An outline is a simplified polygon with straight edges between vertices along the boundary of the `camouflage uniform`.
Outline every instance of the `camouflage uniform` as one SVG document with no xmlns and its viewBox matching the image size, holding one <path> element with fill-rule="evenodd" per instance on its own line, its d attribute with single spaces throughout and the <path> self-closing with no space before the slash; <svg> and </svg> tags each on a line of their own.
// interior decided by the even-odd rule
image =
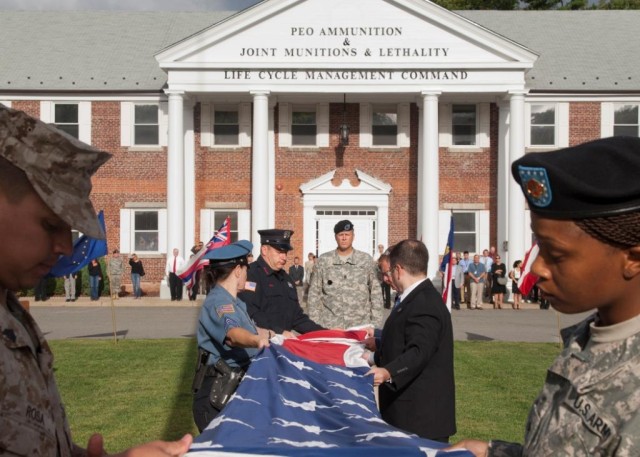
<svg viewBox="0 0 640 457">
<path fill-rule="evenodd" d="M 549 369 L 544 387 L 531 409 L 527 423 L 524 445 L 493 441 L 488 455 L 493 457 L 570 455 L 575 456 L 640 456 L 640 315 L 616 326 L 624 326 L 623 336 L 595 342 L 591 334 L 590 324 L 595 319 L 591 318 L 563 331 L 565 349 Z"/>
<path fill-rule="evenodd" d="M 0 451 L 0 455 L 37 456 L 59 456 L 63 457 L 81 455 L 81 450 L 72 444 L 69 427 L 53 373 L 53 357 L 49 347 L 35 321 L 26 313 L 12 293 L 0 288 L 0 380 Z"/>
<path fill-rule="evenodd" d="M 318 259 L 315 271 L 312 276 L 308 298 L 308 310 L 310 318 L 321 325 L 330 328 L 347 328 L 358 325 L 369 324 L 380 327 L 383 311 L 383 299 L 380 284 L 377 273 L 377 267 L 371 256 L 363 252 L 354 249 L 350 257 L 344 262 L 340 257 L 337 250 L 323 254 Z"/>
<path fill-rule="evenodd" d="M 122 258 L 119 253 L 117 257 L 112 257 L 109 261 L 109 278 L 110 282 L 111 294 L 114 295 L 118 294 L 121 290 L 121 285 L 122 275 L 124 271 L 124 264 Z"/>
</svg>

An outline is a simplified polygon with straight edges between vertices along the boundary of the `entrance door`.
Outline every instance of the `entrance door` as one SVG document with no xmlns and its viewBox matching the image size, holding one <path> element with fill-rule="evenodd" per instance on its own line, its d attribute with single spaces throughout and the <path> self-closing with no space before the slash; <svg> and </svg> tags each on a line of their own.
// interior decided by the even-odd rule
<svg viewBox="0 0 640 457">
<path fill-rule="evenodd" d="M 354 240 L 353 247 L 358 250 L 365 252 L 373 256 L 377 242 L 377 210 L 368 208 L 360 208 L 351 210 L 339 209 L 316 210 L 316 254 L 320 255 L 326 252 L 336 249 L 336 245 L 335 236 L 333 231 L 335 224 L 341 220 L 348 219 L 354 224 Z"/>
</svg>

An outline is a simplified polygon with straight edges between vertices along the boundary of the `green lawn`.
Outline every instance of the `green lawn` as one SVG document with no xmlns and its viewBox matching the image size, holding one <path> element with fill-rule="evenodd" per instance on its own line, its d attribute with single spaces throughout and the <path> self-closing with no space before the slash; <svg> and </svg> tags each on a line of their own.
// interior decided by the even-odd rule
<svg viewBox="0 0 640 457">
<path fill-rule="evenodd" d="M 75 440 L 79 444 L 84 445 L 91 434 L 98 431 L 104 435 L 106 449 L 113 452 L 141 442 L 157 439 L 175 439 L 187 432 L 197 433 L 192 421 L 190 390 L 196 356 L 195 340 L 173 339 L 169 340 L 102 341 L 74 340 L 54 341 L 50 343 L 56 356 L 56 374 Z M 455 368 L 456 372 L 458 433 L 453 441 L 468 437 L 484 439 L 497 438 L 521 442 L 529 407 L 543 384 L 546 369 L 560 350 L 557 344 L 478 342 L 456 342 Z"/>
</svg>

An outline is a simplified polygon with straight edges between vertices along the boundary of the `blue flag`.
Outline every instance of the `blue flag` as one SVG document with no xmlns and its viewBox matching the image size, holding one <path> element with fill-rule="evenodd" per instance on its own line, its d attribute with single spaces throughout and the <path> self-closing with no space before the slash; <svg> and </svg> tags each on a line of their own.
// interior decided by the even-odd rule
<svg viewBox="0 0 640 457">
<path fill-rule="evenodd" d="M 105 240 L 94 239 L 84 235 L 78 238 L 74 244 L 71 256 L 61 256 L 48 274 L 47 277 L 60 277 L 77 272 L 92 260 L 107 255 L 107 244 Z M 99 211 L 98 220 L 106 236 L 106 234 L 103 211 Z"/>
<path fill-rule="evenodd" d="M 371 376 L 365 376 L 367 368 L 353 368 L 317 363 L 297 356 L 278 345 L 272 344 L 254 359 L 235 394 L 223 410 L 195 440 L 188 455 L 206 456 L 208 452 L 231 452 L 285 456 L 333 456 L 348 457 L 357 456 L 370 457 L 409 456 L 468 457 L 473 455 L 465 450 L 446 453 L 438 451 L 448 445 L 418 437 L 389 425 L 381 418 L 376 405 Z"/>
</svg>

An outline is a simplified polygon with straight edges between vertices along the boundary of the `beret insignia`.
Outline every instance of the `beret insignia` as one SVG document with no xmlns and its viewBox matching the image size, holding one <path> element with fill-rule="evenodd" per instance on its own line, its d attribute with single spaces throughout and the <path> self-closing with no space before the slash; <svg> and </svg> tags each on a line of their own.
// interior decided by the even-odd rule
<svg viewBox="0 0 640 457">
<path fill-rule="evenodd" d="M 530 204 L 539 207 L 546 207 L 552 202 L 552 194 L 549 179 L 546 170 L 540 167 L 531 167 L 519 166 L 518 171 L 521 181 L 521 185 L 526 196 Z"/>
</svg>

